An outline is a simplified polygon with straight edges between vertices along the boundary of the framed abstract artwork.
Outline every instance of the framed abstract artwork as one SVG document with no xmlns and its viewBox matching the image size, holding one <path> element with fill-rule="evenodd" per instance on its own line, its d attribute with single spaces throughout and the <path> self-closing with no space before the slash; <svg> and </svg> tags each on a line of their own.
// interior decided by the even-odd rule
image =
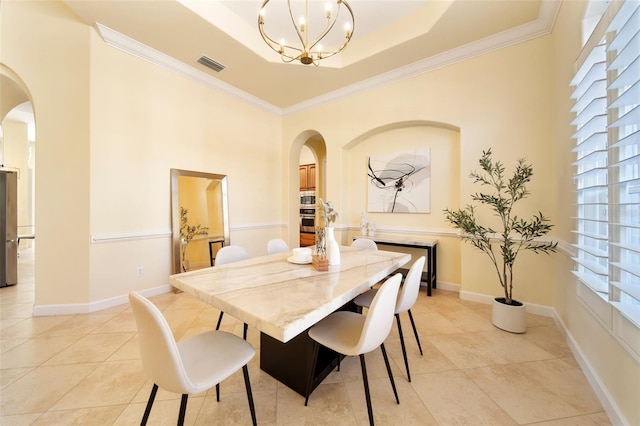
<svg viewBox="0 0 640 426">
<path fill-rule="evenodd" d="M 367 174 L 368 184 L 368 212 L 430 213 L 430 155 L 429 148 L 422 148 L 408 151 L 388 154 L 373 155 L 369 157 Z"/>
</svg>

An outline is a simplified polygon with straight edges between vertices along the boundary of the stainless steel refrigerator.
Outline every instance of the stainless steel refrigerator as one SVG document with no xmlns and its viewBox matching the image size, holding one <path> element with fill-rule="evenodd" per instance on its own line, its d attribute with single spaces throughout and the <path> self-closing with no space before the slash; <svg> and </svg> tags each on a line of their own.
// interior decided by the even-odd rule
<svg viewBox="0 0 640 426">
<path fill-rule="evenodd" d="M 18 249 L 17 226 L 17 173 L 13 171 L 0 170 L 0 287 L 3 287 L 17 284 L 17 253 Z"/>
</svg>

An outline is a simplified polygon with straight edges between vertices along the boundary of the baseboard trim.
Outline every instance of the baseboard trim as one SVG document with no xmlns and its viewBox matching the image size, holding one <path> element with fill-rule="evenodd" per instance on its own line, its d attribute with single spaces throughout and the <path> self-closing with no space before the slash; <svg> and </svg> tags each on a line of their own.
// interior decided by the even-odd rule
<svg viewBox="0 0 640 426">
<path fill-rule="evenodd" d="M 621 426 L 630 425 L 616 403 L 614 399 L 600 379 L 596 371 L 591 365 L 585 356 L 575 340 L 567 328 L 555 309 L 552 309 L 553 313 L 553 319 L 563 335 L 570 349 L 603 407 L 612 424 Z"/>
<path fill-rule="evenodd" d="M 459 297 L 464 300 L 480 303 L 487 304 L 492 304 L 494 299 L 500 296 L 491 296 L 472 292 L 460 291 Z M 555 310 L 548 306 L 536 304 L 528 302 L 524 302 L 526 308 L 526 312 L 529 313 L 553 318 L 555 314 Z"/>
<path fill-rule="evenodd" d="M 33 316 L 69 315 L 76 314 L 85 314 L 99 311 L 124 304 L 128 304 L 128 294 L 126 294 L 99 301 L 83 304 L 38 305 L 34 305 L 33 312 Z M 172 287 L 168 284 L 163 286 L 137 291 L 144 296 L 149 297 L 170 292 Z"/>
<path fill-rule="evenodd" d="M 437 281 L 436 290 L 440 289 L 443 290 L 455 292 L 460 293 L 460 288 L 462 287 L 458 284 L 449 283 L 447 282 Z M 425 282 L 421 282 L 421 287 L 427 288 L 427 283 Z"/>
</svg>

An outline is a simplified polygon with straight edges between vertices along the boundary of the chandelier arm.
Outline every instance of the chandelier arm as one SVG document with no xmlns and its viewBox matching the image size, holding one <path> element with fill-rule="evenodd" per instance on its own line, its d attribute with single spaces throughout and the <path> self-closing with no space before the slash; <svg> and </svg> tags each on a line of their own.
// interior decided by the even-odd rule
<svg viewBox="0 0 640 426">
<path fill-rule="evenodd" d="M 309 51 L 315 47 L 331 30 L 334 26 L 337 21 L 338 15 L 337 13 L 335 18 L 332 23 L 330 19 L 331 18 L 327 18 L 327 22 L 326 26 L 324 30 L 315 40 L 309 47 Z"/>
<path fill-rule="evenodd" d="M 291 6 L 291 0 L 287 0 L 287 3 L 290 17 L 299 39 L 303 46 L 303 51 L 302 49 L 303 54 L 307 50 L 307 46 L 305 41 L 294 18 Z M 307 26 L 306 31 L 308 35 L 308 11 L 306 14 L 307 23 L 306 21 L 305 24 Z M 297 48 L 294 50 L 300 51 L 302 51 L 301 50 Z M 307 6 L 308 8 L 308 4 L 307 2 Z"/>
<path fill-rule="evenodd" d="M 302 51 L 296 47 L 285 44 L 281 44 L 273 39 L 267 35 L 264 29 L 264 18 L 260 13 L 258 16 L 258 24 L 259 32 L 261 36 L 265 42 L 269 47 L 280 55 L 283 62 L 288 63 L 299 60 L 302 54 Z M 293 56 L 287 53 L 287 49 L 299 52 L 298 56 Z M 261 10 L 263 10 L 270 0 L 265 0 L 262 5 Z"/>
<path fill-rule="evenodd" d="M 352 26 L 351 30 L 346 37 L 345 42 L 332 52 L 325 55 L 323 55 L 321 59 L 327 58 L 335 55 L 343 50 L 349 42 L 353 34 L 353 31 L 355 27 L 355 19 L 352 10 L 350 6 L 346 1 L 342 0 L 343 1 L 338 1 L 338 7 L 336 13 L 335 18 L 332 23 L 328 18 L 327 21 L 327 26 L 321 35 L 315 40 L 311 46 L 309 46 L 309 51 L 315 47 L 333 28 L 339 17 L 341 9 L 341 5 L 345 6 L 351 16 L 351 20 Z"/>
<path fill-rule="evenodd" d="M 277 52 L 280 53 L 280 51 L 279 47 L 280 47 L 296 51 L 301 53 L 303 51 L 302 50 L 294 46 L 293 46 L 286 44 L 281 44 L 270 37 L 263 31 L 259 31 L 265 41 L 269 46 L 270 47 Z"/>
<path fill-rule="evenodd" d="M 264 30 L 264 21 L 261 16 L 259 19 L 259 31 L 262 37 L 265 42 L 271 49 L 280 54 L 283 59 L 283 62 L 288 63 L 295 61 L 300 59 L 302 52 L 299 48 L 287 44 L 283 45 L 277 42 L 267 35 Z M 287 49 L 299 52 L 299 54 L 295 57 L 287 53 Z M 266 0 L 265 3 L 266 4 L 269 0 Z M 289 60 L 284 60 L 285 57 Z"/>
<path fill-rule="evenodd" d="M 299 55 L 296 57 L 295 58 L 287 55 L 281 54 L 281 60 L 285 63 L 289 63 L 300 60 L 300 55 Z"/>
</svg>

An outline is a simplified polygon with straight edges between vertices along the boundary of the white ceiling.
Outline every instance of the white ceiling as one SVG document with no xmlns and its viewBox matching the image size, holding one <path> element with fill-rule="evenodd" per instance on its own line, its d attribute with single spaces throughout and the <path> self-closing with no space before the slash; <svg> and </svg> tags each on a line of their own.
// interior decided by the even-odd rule
<svg viewBox="0 0 640 426">
<path fill-rule="evenodd" d="M 319 67 L 282 63 L 277 53 L 269 49 L 260 37 L 257 27 L 257 16 L 263 0 L 143 0 L 139 1 L 107 0 L 66 0 L 67 4 L 88 24 L 96 26 L 107 43 L 159 63 L 172 62 L 168 66 L 232 91 L 277 110 L 291 110 L 328 97 L 426 71 L 488 51 L 549 33 L 561 1 L 523 0 L 349 0 L 355 16 L 355 26 L 352 41 L 342 53 L 321 63 Z M 195 62 L 203 54 L 227 67 L 217 73 Z"/>
</svg>

